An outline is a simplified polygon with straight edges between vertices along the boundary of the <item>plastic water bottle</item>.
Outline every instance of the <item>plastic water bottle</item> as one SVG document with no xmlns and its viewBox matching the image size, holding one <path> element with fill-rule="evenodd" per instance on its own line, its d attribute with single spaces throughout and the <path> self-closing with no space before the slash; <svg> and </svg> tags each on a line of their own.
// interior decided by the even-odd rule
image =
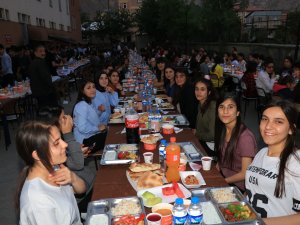
<svg viewBox="0 0 300 225">
<path fill-rule="evenodd" d="M 166 151 L 165 149 L 167 145 L 167 141 L 164 139 L 163 138 L 160 142 L 159 149 L 159 160 L 161 167 L 162 170 L 165 171 L 165 163 L 166 155 Z"/>
<path fill-rule="evenodd" d="M 174 205 L 172 210 L 173 220 L 173 224 L 176 225 L 184 225 L 186 223 L 187 217 L 187 211 L 183 203 L 183 199 L 181 198 L 177 198 Z"/>
<path fill-rule="evenodd" d="M 190 207 L 189 205 L 188 212 L 188 224 L 193 225 L 202 225 L 203 223 L 203 212 L 202 207 L 200 203 L 200 199 L 197 197 L 192 197 Z"/>
</svg>

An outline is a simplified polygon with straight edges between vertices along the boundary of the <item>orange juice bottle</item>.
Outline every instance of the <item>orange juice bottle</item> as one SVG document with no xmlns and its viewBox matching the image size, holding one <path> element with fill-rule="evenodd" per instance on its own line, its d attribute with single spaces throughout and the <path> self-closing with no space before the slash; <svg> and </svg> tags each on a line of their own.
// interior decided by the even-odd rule
<svg viewBox="0 0 300 225">
<path fill-rule="evenodd" d="M 176 137 L 172 137 L 171 136 L 169 145 L 166 148 L 166 161 L 167 167 L 166 178 L 168 182 L 169 182 L 175 181 L 176 182 L 180 180 L 179 170 L 178 169 L 180 162 L 180 147 L 177 143 L 176 145 Z"/>
</svg>

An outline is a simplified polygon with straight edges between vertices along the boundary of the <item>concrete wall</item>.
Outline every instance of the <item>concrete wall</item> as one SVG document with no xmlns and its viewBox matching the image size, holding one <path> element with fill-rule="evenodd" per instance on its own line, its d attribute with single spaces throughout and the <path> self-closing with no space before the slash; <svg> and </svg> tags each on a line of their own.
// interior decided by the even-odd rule
<svg viewBox="0 0 300 225">
<path fill-rule="evenodd" d="M 71 22 L 70 23 L 69 8 L 66 7 L 69 6 L 69 0 L 56 0 L 52 0 L 52 7 L 49 6 L 49 0 L 1 0 L 0 5 L 1 8 L 9 9 L 10 20 L 14 22 L 18 22 L 18 13 L 22 13 L 31 16 L 31 25 L 36 25 L 36 18 L 40 18 L 45 19 L 45 24 L 48 29 L 49 27 L 49 21 L 55 22 L 57 28 L 59 28 L 59 24 L 63 24 L 65 28 L 63 29 L 67 30 L 67 26 L 70 26 Z M 61 2 L 61 12 L 59 9 L 59 1 Z"/>
</svg>

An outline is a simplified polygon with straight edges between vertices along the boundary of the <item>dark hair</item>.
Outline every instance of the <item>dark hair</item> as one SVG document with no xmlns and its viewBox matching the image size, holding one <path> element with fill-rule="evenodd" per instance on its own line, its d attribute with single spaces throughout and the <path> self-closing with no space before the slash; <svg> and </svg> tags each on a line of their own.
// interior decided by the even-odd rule
<svg viewBox="0 0 300 225">
<path fill-rule="evenodd" d="M 221 63 L 222 62 L 222 58 L 220 56 L 216 56 L 214 59 L 214 63 L 215 63 L 212 68 L 211 71 L 214 72 L 217 65 Z"/>
<path fill-rule="evenodd" d="M 83 79 L 79 86 L 79 89 L 77 98 L 76 103 L 81 102 L 79 101 L 84 101 L 88 103 L 89 104 L 91 104 L 91 99 L 87 96 L 84 94 L 84 88 L 87 84 L 88 83 L 93 83 L 94 85 L 94 82 L 89 80 Z"/>
<path fill-rule="evenodd" d="M 31 168 L 34 166 L 35 161 L 32 156 L 32 152 L 36 151 L 40 161 L 51 174 L 53 170 L 51 163 L 50 164 L 51 158 L 50 149 L 49 145 L 49 141 L 51 133 L 51 129 L 56 126 L 50 123 L 38 121 L 27 121 L 22 123 L 17 131 L 16 136 L 16 146 L 18 154 L 22 158 L 26 165 L 20 174 L 15 199 L 15 204 L 18 216 L 20 212 L 20 197 L 23 186 Z"/>
<path fill-rule="evenodd" d="M 274 60 L 270 57 L 267 57 L 264 62 L 263 65 L 265 69 L 269 63 L 270 65 L 271 63 L 274 64 Z"/>
<path fill-rule="evenodd" d="M 246 65 L 246 72 L 251 74 L 256 72 L 257 70 L 257 63 L 254 61 L 248 61 Z"/>
<path fill-rule="evenodd" d="M 41 44 L 38 44 L 34 46 L 33 51 L 33 52 L 37 51 L 37 49 L 41 48 L 45 48 L 45 46 Z"/>
<path fill-rule="evenodd" d="M 291 102 L 285 100 L 281 100 L 279 101 L 275 101 L 270 103 L 264 110 L 274 107 L 278 107 L 282 110 L 286 117 L 289 123 L 292 134 L 288 134 L 284 149 L 283 150 L 280 155 L 279 172 L 275 187 L 274 196 L 278 198 L 282 198 L 286 191 L 285 186 L 285 173 L 287 169 L 288 160 L 289 160 L 291 156 L 294 156 L 299 163 L 300 163 L 300 159 L 298 155 L 295 153 L 299 152 L 295 141 L 296 125 L 297 120 L 298 116 L 298 113 L 294 106 Z"/>
<path fill-rule="evenodd" d="M 97 90 L 101 92 L 105 92 L 106 91 L 104 87 L 103 87 L 99 84 L 99 80 L 102 74 L 105 74 L 107 77 L 108 79 L 108 75 L 106 71 L 102 70 L 96 77 L 95 85 Z"/>
<path fill-rule="evenodd" d="M 108 77 L 111 77 L 112 75 L 112 73 L 116 73 L 120 76 L 119 72 L 116 70 L 112 70 L 108 73 Z M 100 75 L 103 74 L 102 71 Z M 104 73 L 106 74 L 105 71 Z M 99 77 L 100 77 L 100 76 L 99 75 Z"/>
<path fill-rule="evenodd" d="M 195 83 L 195 88 L 197 84 L 198 83 L 202 83 L 206 85 L 208 95 L 206 100 L 202 106 L 201 104 L 201 109 L 202 116 L 205 113 L 209 106 L 211 102 L 212 101 L 216 99 L 215 91 L 212 83 L 211 80 L 210 80 L 203 78 L 198 78 Z"/>
<path fill-rule="evenodd" d="M 2 44 L 0 44 L 0 49 L 4 49 L 4 45 Z"/>
<path fill-rule="evenodd" d="M 38 113 L 38 120 L 52 123 L 56 125 L 58 127 L 60 127 L 59 120 L 59 118 L 64 109 L 62 106 L 58 105 L 56 106 L 47 106 L 40 109 Z"/>
<path fill-rule="evenodd" d="M 295 82 L 295 80 L 293 76 L 291 75 L 286 75 L 288 76 L 280 77 L 279 81 L 278 79 L 278 84 L 284 85 L 289 84 L 291 84 Z"/>
<path fill-rule="evenodd" d="M 300 61 L 299 61 L 294 64 L 294 68 L 296 68 L 300 69 Z"/>
<path fill-rule="evenodd" d="M 286 60 L 287 60 L 293 65 L 294 62 L 292 57 L 291 56 L 287 56 L 283 59 Z"/>
<path fill-rule="evenodd" d="M 235 126 L 232 131 L 230 139 L 226 147 L 224 156 L 222 159 L 222 148 L 223 148 L 225 144 L 226 128 L 224 124 L 221 120 L 220 121 L 219 115 L 216 120 L 215 144 L 219 159 L 223 165 L 225 165 L 229 167 L 229 168 L 233 168 L 233 161 L 235 152 L 239 138 L 242 133 L 246 128 L 246 127 L 241 121 L 241 116 L 237 116 L 237 120 Z M 222 103 L 228 99 L 230 99 L 235 102 L 235 103 L 237 107 L 237 111 L 240 112 L 241 111 L 240 100 L 237 96 L 230 93 L 225 93 L 227 94 L 223 95 L 218 99 L 216 108 L 218 109 L 221 103 Z"/>
<path fill-rule="evenodd" d="M 171 65 L 166 65 L 164 69 L 164 75 L 165 75 L 165 73 L 166 69 L 170 69 L 174 71 L 174 80 L 175 82 L 175 77 L 176 69 Z M 164 76 L 164 86 L 166 87 L 168 83 L 169 85 L 170 81 L 170 80 L 166 78 L 166 76 Z"/>
<path fill-rule="evenodd" d="M 181 97 L 182 93 L 181 95 L 182 92 L 185 88 L 186 87 L 190 85 L 190 81 L 188 75 L 188 71 L 187 73 L 186 69 L 182 68 L 178 68 L 177 70 L 176 68 L 175 74 L 175 78 L 178 73 L 180 73 L 184 74 L 186 78 L 186 82 L 184 83 L 182 87 L 178 86 L 176 82 L 175 83 L 176 87 L 175 85 L 175 91 L 173 101 L 173 105 L 177 105 L 178 102 L 180 102 L 182 95 Z"/>
</svg>

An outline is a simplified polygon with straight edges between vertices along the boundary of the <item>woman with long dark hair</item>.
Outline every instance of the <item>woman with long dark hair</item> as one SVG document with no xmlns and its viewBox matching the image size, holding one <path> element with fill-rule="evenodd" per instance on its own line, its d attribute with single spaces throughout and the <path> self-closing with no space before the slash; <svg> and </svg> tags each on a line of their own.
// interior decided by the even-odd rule
<svg viewBox="0 0 300 225">
<path fill-rule="evenodd" d="M 118 98 L 118 93 L 115 91 L 109 86 L 108 75 L 103 70 L 97 77 L 96 89 L 97 89 L 95 98 L 92 99 L 92 103 L 95 108 L 98 109 L 97 113 L 98 113 L 100 120 L 100 122 L 106 125 L 107 125 L 110 117 L 112 108 L 110 107 L 114 107 L 117 106 L 119 101 Z"/>
<path fill-rule="evenodd" d="M 29 224 L 36 225 L 45 224 L 54 225 L 58 224 L 65 225 L 82 225 L 75 198 L 73 193 L 83 193 L 87 190 L 84 181 L 78 177 L 75 173 L 70 171 L 64 164 L 67 158 L 66 153 L 67 144 L 61 139 L 60 130 L 54 125 L 46 122 L 28 121 L 20 125 L 16 135 L 16 146 L 18 153 L 25 163 L 26 166 L 21 173 L 19 184 L 16 194 L 16 206 L 19 216 L 19 224 Z"/>
<path fill-rule="evenodd" d="M 187 75 L 187 71 L 183 69 L 177 69 L 175 75 L 175 79 L 176 85 L 174 97 L 172 102 L 173 104 L 181 114 L 185 115 L 190 124 L 190 128 L 195 129 L 196 120 L 197 114 L 197 107 L 198 103 L 196 98 L 195 96 L 194 87 L 191 83 Z"/>
<path fill-rule="evenodd" d="M 172 102 L 173 97 L 174 97 L 176 85 L 175 84 L 175 70 L 172 66 L 168 65 L 165 68 L 164 72 L 165 76 L 165 80 L 164 85 L 166 92 L 166 93 L 168 97 L 168 102 Z"/>
<path fill-rule="evenodd" d="M 217 103 L 218 117 L 217 124 L 216 128 L 218 132 L 216 132 L 216 139 L 215 143 L 218 154 L 218 167 L 224 176 L 227 183 L 237 186 L 240 190 L 245 191 L 245 182 L 244 184 L 246 170 L 252 161 L 256 153 L 257 149 L 255 137 L 251 131 L 241 122 L 240 112 L 240 108 L 239 99 L 235 96 L 230 94 L 226 94 L 221 96 Z"/>
<path fill-rule="evenodd" d="M 117 92 L 119 96 L 121 96 L 125 95 L 124 90 L 123 92 L 123 88 L 120 82 L 120 76 L 118 71 L 116 70 L 112 70 L 108 75 L 109 79 L 109 83 L 108 86 L 112 88 L 112 89 L 114 89 L 112 90 Z"/>
<path fill-rule="evenodd" d="M 298 114 L 292 103 L 285 101 L 280 101 L 269 104 L 264 111 L 260 124 L 260 132 L 263 139 L 268 146 L 260 150 L 247 170 L 246 175 L 246 191 L 248 199 L 254 208 L 265 220 L 266 224 L 270 225 L 285 224 L 293 225 L 299 224 L 300 218 L 300 155 L 300 151 L 295 142 L 296 124 Z"/>
<path fill-rule="evenodd" d="M 96 95 L 96 91 L 95 84 L 90 81 L 84 80 L 80 86 L 77 101 L 73 111 L 74 130 L 74 134 L 76 141 L 87 146 L 93 149 L 93 151 L 102 150 L 104 146 L 105 141 L 107 132 L 106 131 L 106 124 L 101 121 L 98 114 L 98 110 L 92 103 L 92 99 L 94 99 Z"/>
<path fill-rule="evenodd" d="M 203 78 L 199 78 L 195 83 L 195 95 L 199 103 L 198 108 L 198 112 L 196 126 L 196 136 L 199 140 L 201 144 L 205 149 L 208 155 L 212 156 L 216 156 L 216 152 L 208 147 L 206 142 L 213 142 L 215 137 L 215 125 L 216 109 L 215 92 L 212 84 L 210 80 Z"/>
</svg>

